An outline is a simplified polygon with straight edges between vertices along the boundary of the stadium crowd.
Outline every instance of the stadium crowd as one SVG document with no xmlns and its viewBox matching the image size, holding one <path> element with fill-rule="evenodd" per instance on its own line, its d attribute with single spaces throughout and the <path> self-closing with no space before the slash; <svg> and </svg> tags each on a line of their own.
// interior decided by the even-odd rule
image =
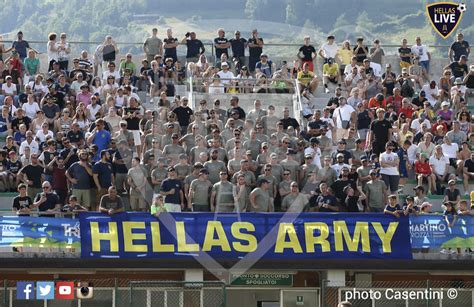
<svg viewBox="0 0 474 307">
<path fill-rule="evenodd" d="M 70 58 L 72 47 L 65 33 L 48 35 L 47 51 L 48 67 L 41 67 L 37 54 L 20 32 L 10 48 L 0 45 L 0 72 L 1 96 L 0 135 L 5 138 L 5 144 L 0 152 L 0 190 L 20 192 L 13 202 L 13 210 L 22 216 L 38 211 L 43 215 L 94 210 L 112 214 L 126 210 L 156 213 L 169 211 L 264 212 L 280 211 L 297 212 L 384 212 L 398 217 L 403 214 L 430 213 L 430 194 L 444 195 L 446 220 L 451 224 L 457 214 L 473 214 L 471 207 L 461 196 L 469 194 L 469 180 L 474 179 L 474 133 L 467 101 L 472 98 L 474 86 L 474 65 L 468 66 L 470 48 L 460 32 L 447 52 L 450 62 L 440 77 L 430 74 L 430 51 L 418 37 L 411 47 L 404 38 L 398 50 L 400 70 L 384 63 L 384 51 L 377 39 L 369 48 L 361 37 L 353 47 L 349 41 L 339 42 L 330 34 L 317 50 L 306 36 L 292 64 L 284 60 L 278 67 L 264 51 L 264 41 L 255 29 L 247 40 L 237 30 L 230 40 L 220 28 L 214 42 L 216 62 L 208 62 L 204 45 L 193 32 L 186 33 L 182 39 L 175 38 L 170 28 L 162 39 L 155 28 L 143 44 L 145 56 L 138 68 L 129 53 L 120 58 L 117 43 L 108 35 L 92 56 L 83 50 L 79 58 Z M 245 110 L 239 106 L 238 93 L 294 92 L 293 80 L 299 83 L 304 119 L 299 121 L 290 116 L 291 103 L 283 109 L 283 116 L 277 116 L 271 101 L 255 100 L 253 109 Z M 195 79 L 193 86 L 199 91 L 211 93 L 229 93 L 230 101 L 200 100 L 192 110 L 187 97 L 176 96 L 176 85 L 183 85 L 191 74 Z M 418 184 L 402 205 L 398 187 L 410 179 L 416 179 Z M 315 108 L 316 91 L 323 91 L 331 96 L 323 109 Z M 177 48 L 186 48 L 186 62 L 178 60 Z M 316 76 L 316 57 L 323 62 L 322 75 Z M 152 102 L 146 109 L 143 97 Z M 464 182 L 462 192 L 456 181 Z"/>
</svg>

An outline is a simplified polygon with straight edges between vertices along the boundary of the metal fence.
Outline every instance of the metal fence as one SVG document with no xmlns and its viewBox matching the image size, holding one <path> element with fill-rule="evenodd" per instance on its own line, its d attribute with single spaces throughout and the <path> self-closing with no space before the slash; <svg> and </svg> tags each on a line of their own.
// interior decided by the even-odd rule
<svg viewBox="0 0 474 307">
<path fill-rule="evenodd" d="M 343 301 L 347 301 L 351 302 L 353 307 L 380 307 L 384 306 L 397 307 L 474 307 L 474 282 L 470 281 L 454 280 L 449 281 L 433 280 L 391 281 L 348 281 L 342 285 L 332 284 L 331 281 L 323 280 L 322 285 L 322 307 L 332 307 Z"/>
<path fill-rule="evenodd" d="M 177 282 L 155 281 L 135 281 L 130 283 L 130 307 L 136 306 L 157 307 L 226 307 L 225 292 L 225 284 L 221 282 Z"/>
</svg>

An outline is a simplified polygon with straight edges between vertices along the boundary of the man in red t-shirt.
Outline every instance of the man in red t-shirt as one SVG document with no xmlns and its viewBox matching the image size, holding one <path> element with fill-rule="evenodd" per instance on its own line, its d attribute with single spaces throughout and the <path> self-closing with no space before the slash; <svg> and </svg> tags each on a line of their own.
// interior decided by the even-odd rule
<svg viewBox="0 0 474 307">
<path fill-rule="evenodd" d="M 415 173 L 418 181 L 418 186 L 422 186 L 424 180 L 428 182 L 428 191 L 432 191 L 430 192 L 433 193 L 433 190 L 436 186 L 436 181 L 435 183 L 436 178 L 432 171 L 428 161 L 427 155 L 425 153 L 421 153 L 419 159 L 415 161 L 414 165 L 415 169 Z"/>
</svg>

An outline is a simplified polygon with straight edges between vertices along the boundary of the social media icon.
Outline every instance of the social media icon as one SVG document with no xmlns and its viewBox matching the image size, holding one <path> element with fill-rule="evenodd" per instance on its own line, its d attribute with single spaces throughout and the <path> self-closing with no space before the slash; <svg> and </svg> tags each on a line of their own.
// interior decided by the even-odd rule
<svg viewBox="0 0 474 307">
<path fill-rule="evenodd" d="M 31 300 L 35 299 L 34 286 L 34 282 L 17 282 L 17 299 L 20 300 Z"/>
<path fill-rule="evenodd" d="M 80 282 L 77 284 L 76 297 L 76 298 L 81 299 L 91 299 L 93 296 L 93 287 L 91 283 L 87 282 Z"/>
<path fill-rule="evenodd" d="M 74 283 L 72 282 L 56 282 L 56 294 L 55 298 L 58 299 L 63 299 L 70 300 L 74 299 Z"/>
<path fill-rule="evenodd" d="M 54 293 L 54 282 L 37 282 L 36 285 L 36 298 L 39 300 L 53 300 L 55 296 Z"/>
</svg>

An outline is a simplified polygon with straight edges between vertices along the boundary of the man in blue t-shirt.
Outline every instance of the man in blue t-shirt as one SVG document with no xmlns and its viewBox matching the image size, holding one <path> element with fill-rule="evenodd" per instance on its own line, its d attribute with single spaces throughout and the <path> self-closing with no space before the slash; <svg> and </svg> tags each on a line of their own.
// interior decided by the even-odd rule
<svg viewBox="0 0 474 307">
<path fill-rule="evenodd" d="M 168 212 L 180 212 L 185 209 L 184 204 L 184 196 L 182 188 L 182 184 L 181 180 L 177 179 L 177 175 L 176 171 L 174 167 L 168 167 L 168 177 L 163 181 L 161 185 L 160 194 L 165 196 L 165 205 Z"/>
<path fill-rule="evenodd" d="M 112 182 L 114 181 L 113 177 L 112 166 L 110 162 L 109 163 L 110 158 L 110 154 L 108 150 L 104 149 L 105 150 L 100 151 L 100 160 L 93 165 L 92 167 L 94 183 L 97 188 L 96 198 L 97 206 L 98 206 L 101 199 L 103 195 L 108 194 L 108 187 L 112 186 Z"/>
<path fill-rule="evenodd" d="M 17 40 L 13 41 L 12 46 L 11 48 L 3 52 L 5 53 L 9 52 L 13 49 L 17 51 L 19 56 L 22 61 L 27 57 L 27 49 L 31 49 L 32 50 L 36 53 L 38 54 L 38 51 L 30 47 L 29 43 L 27 41 L 23 40 L 23 34 L 20 30 L 17 34 Z"/>
<path fill-rule="evenodd" d="M 187 62 L 197 62 L 199 56 L 205 52 L 205 49 L 203 44 L 201 40 L 196 39 L 196 33 L 194 32 L 187 32 L 184 38 L 182 39 L 181 44 L 186 44 L 187 48 L 186 58 Z"/>
<path fill-rule="evenodd" d="M 267 78 L 271 78 L 272 74 L 273 70 L 274 72 L 275 67 L 272 61 L 267 58 L 269 57 L 265 54 L 261 54 L 260 57 L 260 61 L 256 63 L 255 68 L 266 76 Z"/>
<path fill-rule="evenodd" d="M 78 202 L 83 206 L 90 209 L 91 203 L 90 190 L 92 186 L 92 182 L 91 178 L 93 173 L 90 163 L 88 163 L 89 154 L 83 150 L 79 152 L 79 161 L 74 163 L 68 168 L 66 172 L 66 176 L 71 183 L 73 188 L 72 193 L 78 198 Z"/>
<path fill-rule="evenodd" d="M 102 119 L 98 119 L 95 123 L 96 126 L 92 132 L 92 134 L 87 138 L 88 143 L 97 145 L 98 147 L 98 152 L 101 152 L 103 150 L 108 149 L 111 138 L 110 132 L 104 129 L 105 125 L 105 121 Z"/>
</svg>

